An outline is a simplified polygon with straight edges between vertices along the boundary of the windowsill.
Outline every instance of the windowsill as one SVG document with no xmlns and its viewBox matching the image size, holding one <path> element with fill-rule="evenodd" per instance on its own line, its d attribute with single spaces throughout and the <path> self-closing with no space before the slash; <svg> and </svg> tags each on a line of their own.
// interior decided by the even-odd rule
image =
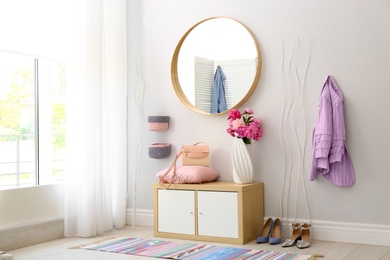
<svg viewBox="0 0 390 260">
<path fill-rule="evenodd" d="M 64 186 L 63 182 L 58 184 L 52 184 L 4 190 L 0 190 L 0 230 L 6 227 L 24 225 L 22 224 L 43 221 L 51 219 L 56 219 L 63 218 L 64 214 Z"/>
</svg>

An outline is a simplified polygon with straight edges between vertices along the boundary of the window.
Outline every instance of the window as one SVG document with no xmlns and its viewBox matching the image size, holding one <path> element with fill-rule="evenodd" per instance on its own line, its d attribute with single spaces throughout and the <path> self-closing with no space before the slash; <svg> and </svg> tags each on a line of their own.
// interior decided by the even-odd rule
<svg viewBox="0 0 390 260">
<path fill-rule="evenodd" d="M 66 72 L 64 64 L 58 61 L 37 58 L 29 56 L 4 52 L 0 52 L 0 189 L 6 189 L 54 183 L 62 181 L 64 177 L 65 151 L 65 124 L 66 106 L 65 102 L 66 86 L 65 76 Z"/>
</svg>

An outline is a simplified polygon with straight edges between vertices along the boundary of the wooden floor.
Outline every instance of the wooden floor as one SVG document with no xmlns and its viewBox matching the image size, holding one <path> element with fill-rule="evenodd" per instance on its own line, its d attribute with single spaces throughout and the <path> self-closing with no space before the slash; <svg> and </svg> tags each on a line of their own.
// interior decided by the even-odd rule
<svg viewBox="0 0 390 260">
<path fill-rule="evenodd" d="M 70 249 L 81 245 L 90 244 L 96 241 L 111 237 L 123 236 L 128 237 L 133 237 L 153 239 L 153 229 L 149 227 L 137 227 L 134 229 L 128 226 L 120 230 L 115 230 L 98 237 L 88 238 L 66 238 L 55 240 L 48 242 L 11 251 L 9 253 L 13 254 L 15 260 L 80 260 L 127 259 L 138 259 L 143 260 L 156 258 L 143 257 L 100 252 L 78 249 Z M 227 246 L 240 247 L 273 251 L 297 253 L 307 255 L 319 254 L 325 257 L 315 259 L 334 260 L 344 259 L 349 260 L 390 260 L 390 247 L 382 246 L 356 244 L 325 241 L 311 241 L 311 246 L 306 249 L 299 249 L 295 247 L 283 248 L 279 245 L 257 244 L 253 241 L 245 245 L 231 245 L 221 244 Z M 174 240 L 172 239 L 159 238 L 159 239 Z M 198 241 L 194 243 L 202 243 Z"/>
</svg>

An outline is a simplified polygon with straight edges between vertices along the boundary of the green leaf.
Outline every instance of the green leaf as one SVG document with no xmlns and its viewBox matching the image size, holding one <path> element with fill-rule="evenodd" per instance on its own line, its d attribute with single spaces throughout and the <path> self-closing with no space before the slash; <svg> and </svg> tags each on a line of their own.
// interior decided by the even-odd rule
<svg viewBox="0 0 390 260">
<path fill-rule="evenodd" d="M 244 136 L 243 140 L 245 144 L 251 144 L 251 140 L 249 138 L 245 137 Z"/>
</svg>

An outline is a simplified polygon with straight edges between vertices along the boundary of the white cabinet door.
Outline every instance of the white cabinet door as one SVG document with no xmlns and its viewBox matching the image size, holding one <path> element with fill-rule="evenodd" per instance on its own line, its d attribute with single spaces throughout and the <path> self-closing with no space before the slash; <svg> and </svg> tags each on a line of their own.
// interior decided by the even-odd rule
<svg viewBox="0 0 390 260">
<path fill-rule="evenodd" d="M 237 192 L 202 191 L 198 191 L 198 234 L 204 236 L 210 236 L 234 238 L 238 238 L 238 197 Z"/>
<path fill-rule="evenodd" d="M 159 189 L 158 192 L 158 232 L 164 232 L 186 234 L 195 235 L 195 191 L 179 190 L 163 190 Z"/>
</svg>

